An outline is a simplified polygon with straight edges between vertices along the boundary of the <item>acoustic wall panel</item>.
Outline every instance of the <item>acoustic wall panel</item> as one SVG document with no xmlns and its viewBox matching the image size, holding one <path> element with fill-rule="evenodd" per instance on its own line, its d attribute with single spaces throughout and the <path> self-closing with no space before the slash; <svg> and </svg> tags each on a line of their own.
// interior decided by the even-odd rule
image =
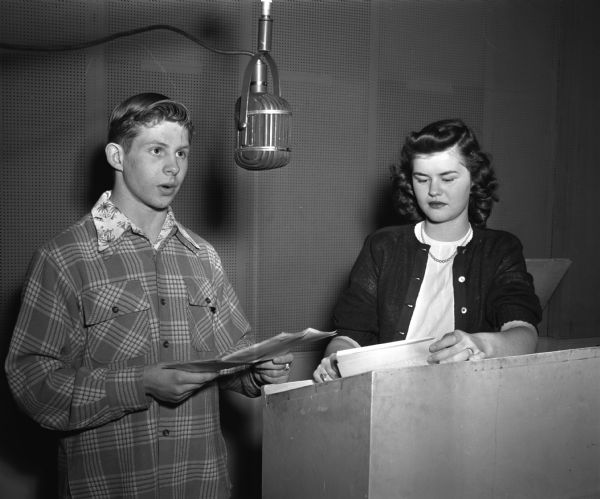
<svg viewBox="0 0 600 499">
<path fill-rule="evenodd" d="M 405 81 L 422 82 L 426 85 L 441 84 L 445 86 L 456 84 L 474 87 L 481 86 L 485 80 L 486 51 L 484 25 L 484 7 L 486 2 L 476 0 L 458 1 L 444 1 L 434 0 L 397 2 L 392 0 L 371 2 L 377 14 L 380 41 L 380 78 L 391 78 Z"/>
<path fill-rule="evenodd" d="M 557 325 L 555 337 L 566 338 L 598 337 L 600 325 L 598 282 L 600 278 L 600 262 L 596 255 L 599 245 L 600 234 L 597 228 L 597 222 L 600 212 L 597 189 L 600 179 L 600 150 L 598 146 L 598 117 L 600 113 L 600 100 L 597 95 L 600 84 L 600 69 L 596 63 L 600 56 L 600 32 L 596 23 L 600 16 L 600 3 L 590 0 L 576 2 L 562 2 L 561 7 L 561 18 L 563 27 L 561 73 L 558 112 L 559 140 L 557 144 L 556 181 L 552 242 L 553 252 L 573 258 L 573 264 L 554 297 L 556 305 L 551 311 L 550 317 Z"/>
<path fill-rule="evenodd" d="M 373 2 L 379 30 L 378 54 L 379 62 L 377 105 L 377 141 L 376 170 L 377 186 L 371 197 L 376 206 L 375 222 L 378 226 L 403 222 L 391 211 L 389 166 L 398 161 L 405 136 L 433 121 L 446 118 L 461 118 L 482 135 L 486 62 L 484 27 L 484 13 L 481 2 L 384 2 Z"/>
<path fill-rule="evenodd" d="M 365 1 L 330 0 L 326 1 L 312 0 L 274 0 L 272 9 L 274 19 L 273 32 L 273 54 L 280 68 L 285 71 L 307 72 L 335 79 L 350 80 L 366 80 L 368 76 L 371 2 Z"/>
<path fill-rule="evenodd" d="M 87 181 L 92 170 L 103 167 L 101 152 L 105 132 L 96 133 L 97 121 L 105 121 L 114 103 L 138 91 L 157 90 L 186 102 L 194 115 L 197 128 L 188 181 L 174 207 L 182 221 L 215 244 L 258 332 L 267 336 L 284 329 L 328 325 L 333 304 L 366 235 L 378 226 L 396 222 L 389 206 L 389 164 L 397 160 L 404 134 L 436 118 L 460 115 L 476 129 L 484 145 L 501 154 L 510 146 L 517 163 L 503 170 L 503 186 L 519 179 L 526 147 L 538 137 L 546 139 L 551 129 L 537 126 L 549 114 L 551 87 L 542 87 L 555 69 L 540 62 L 539 78 L 529 69 L 535 52 L 552 61 L 555 51 L 552 11 L 533 1 L 525 11 L 536 15 L 533 35 L 526 30 L 524 21 L 515 24 L 521 10 L 514 1 L 462 2 L 322 1 L 302 0 L 274 2 L 273 53 L 280 69 L 283 94 L 293 107 L 292 162 L 279 171 L 247 173 L 235 166 L 231 158 L 234 140 L 233 107 L 239 93 L 240 74 L 248 58 L 216 55 L 172 32 L 157 31 L 115 41 L 93 50 L 51 55 L 3 53 L 3 76 L 10 98 L 6 106 L 29 106 L 57 132 L 46 147 L 61 158 L 27 159 L 27 164 L 56 163 L 65 169 L 60 187 L 65 189 L 54 211 L 75 221 L 93 201 Z M 255 49 L 259 2 L 112 1 L 106 2 L 29 2 L 2 0 L 10 19 L 5 36 L 12 42 L 33 40 L 70 42 L 158 23 L 172 24 L 186 30 L 215 47 Z M 523 230 L 536 221 L 516 217 L 501 204 L 497 209 L 502 228 Z M 35 206 L 42 198 L 12 178 L 5 184 Z M 529 140 L 520 142 L 509 118 L 528 119 Z M 41 241 L 64 225 L 55 216 L 44 231 L 35 231 Z M 27 121 L 27 134 L 48 138 L 44 128 Z M 548 185 L 543 182 L 525 203 L 538 203 Z M 40 189 L 53 185 L 46 170 L 36 174 Z M 532 103 L 520 95 L 541 87 L 543 96 Z M 18 255 L 19 280 L 23 273 L 23 254 L 29 255 L 37 240 Z M 102 116 L 85 110 L 101 99 Z M 103 76 L 101 83 L 92 86 L 90 68 Z M 548 162 L 538 160 L 528 171 L 537 174 Z M 39 216 L 33 207 L 27 223 L 34 226 Z M 535 236 L 539 248 L 545 248 L 545 232 Z M 522 91 L 518 81 L 521 74 L 528 75 Z M 90 164 L 90 148 L 96 150 L 96 163 Z M 536 51 L 519 49 L 533 41 Z"/>
<path fill-rule="evenodd" d="M 486 40 L 488 53 L 485 114 L 485 144 L 492 152 L 500 183 L 500 202 L 495 209 L 491 221 L 492 226 L 511 230 L 521 238 L 527 257 L 546 257 L 551 255 L 551 237 L 553 221 L 554 176 L 557 141 L 557 87 L 559 67 L 560 3 L 539 0 L 531 2 L 486 2 Z M 555 253 L 554 257 L 570 257 L 571 255 Z"/>
<path fill-rule="evenodd" d="M 562 21 L 555 13 L 561 0 L 364 0 L 274 0 L 273 54 L 280 71 L 283 95 L 292 107 L 292 162 L 282 170 L 249 173 L 233 164 L 234 125 L 233 110 L 248 57 L 216 55 L 173 32 L 155 31 L 77 52 L 45 54 L 0 50 L 1 113 L 3 117 L 0 150 L 4 176 L 0 191 L 4 204 L 0 258 L 3 291 L 0 299 L 5 349 L 15 320 L 20 286 L 33 249 L 88 211 L 100 190 L 110 185 L 110 171 L 103 157 L 107 118 L 114 104 L 139 91 L 158 91 L 186 102 L 193 114 L 197 128 L 187 181 L 174 206 L 179 219 L 214 244 L 260 338 L 309 326 L 329 328 L 331 311 L 365 236 L 379 226 L 397 222 L 388 203 L 389 164 L 397 160 L 404 134 L 442 116 L 461 116 L 475 128 L 482 142 L 500 162 L 503 201 L 497 206 L 491 225 L 514 231 L 525 240 L 528 256 L 575 257 L 570 254 L 553 254 L 548 242 L 550 227 L 540 207 L 550 202 L 555 162 L 552 143 L 556 126 L 554 90 L 558 68 L 557 32 Z M 177 26 L 217 48 L 255 50 L 260 1 L 256 0 L 95 0 L 0 0 L 2 19 L 1 41 L 16 43 L 72 43 L 161 22 Z M 563 104 L 572 125 L 581 111 L 591 106 L 567 106 L 585 79 L 594 50 L 578 30 L 591 28 L 574 14 L 569 22 L 569 79 Z M 582 324 L 560 314 L 573 337 L 588 317 L 594 293 L 572 293 Z M 580 202 L 560 220 L 563 228 L 575 210 L 585 225 L 585 197 L 563 196 Z M 588 185 L 579 177 L 565 174 L 561 177 L 573 194 Z M 552 246 L 576 250 L 560 241 L 566 232 L 560 229 Z M 24 446 L 15 441 L 6 453 L 13 459 Z M 569 165 L 569 149 L 564 149 L 561 165 Z M 591 2 L 575 2 L 567 11 L 578 9 Z M 24 455 L 20 463 L 25 468 L 32 466 Z"/>
<path fill-rule="evenodd" d="M 0 144 L 0 155 L 3 159 L 3 180 L 0 184 L 0 197 L 4 202 L 2 229 L 3 236 L 0 240 L 0 262 L 4 291 L 0 296 L 2 314 L 14 309 L 33 249 L 58 232 L 66 224 L 72 223 L 82 215 L 80 193 L 84 190 L 86 170 L 83 160 L 82 146 L 85 132 L 84 108 L 86 98 L 83 85 L 85 74 L 85 56 L 80 53 L 47 54 L 15 52 L 2 52 L 0 56 L 0 85 L 2 97 L 2 117 L 3 123 Z M 46 44 L 62 43 L 66 40 L 43 25 L 39 17 L 30 14 L 26 6 L 18 4 L 15 14 L 26 19 L 25 28 L 18 34 L 14 28 L 8 28 L 16 41 L 25 44 L 34 44 L 43 39 Z M 51 17 L 59 18 L 67 13 L 66 7 L 50 10 Z M 69 14 L 75 22 L 81 21 L 81 10 L 75 9 Z M 70 88 L 69 93 L 57 92 L 57 88 Z M 2 328 L 10 331 L 10 323 Z"/>
<path fill-rule="evenodd" d="M 0 358 L 3 364 L 19 305 L 23 280 L 34 250 L 48 239 L 83 215 L 88 177 L 88 166 L 86 162 L 86 80 L 87 56 L 82 52 L 40 53 L 0 50 L 0 161 L 2 173 L 0 196 L 3 205 L 0 244 L 0 271 L 2 291 L 0 295 Z M 2 372 L 0 376 L 0 397 L 3 408 L 0 419 L 3 426 L 12 429 L 0 436 L 0 496 L 27 498 L 39 487 L 41 496 L 51 497 L 56 451 L 52 434 L 42 430 L 17 409 Z M 7 43 L 44 46 L 73 43 L 85 37 L 86 13 L 85 2 L 34 2 L 1 0 L 0 5 L 0 40 Z"/>
<path fill-rule="evenodd" d="M 367 230 L 364 208 L 367 202 L 365 186 L 370 176 L 366 141 L 368 121 L 369 43 L 369 4 L 362 2 L 300 2 L 285 3 L 286 9 L 277 10 L 274 28 L 273 53 L 281 72 L 283 94 L 293 108 L 292 159 L 288 166 L 278 171 L 264 172 L 253 178 L 252 226 L 257 233 L 249 261 L 255 263 L 255 271 L 247 283 L 249 296 L 255 295 L 255 324 L 259 335 L 270 336 L 280 331 L 300 330 L 310 326 L 324 329 L 331 328 L 331 310 Z"/>
</svg>

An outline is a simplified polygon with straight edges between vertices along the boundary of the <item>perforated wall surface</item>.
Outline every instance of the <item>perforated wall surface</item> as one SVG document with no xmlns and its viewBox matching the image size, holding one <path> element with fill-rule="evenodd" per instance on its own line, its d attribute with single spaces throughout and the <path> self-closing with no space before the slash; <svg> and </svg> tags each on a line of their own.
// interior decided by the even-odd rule
<svg viewBox="0 0 600 499">
<path fill-rule="evenodd" d="M 331 308 L 364 235 L 362 210 L 367 202 L 365 187 L 369 173 L 366 145 L 362 139 L 367 133 L 369 67 L 368 63 L 369 35 L 365 27 L 369 25 L 370 12 L 368 2 L 290 2 L 275 26 L 273 54 L 279 65 L 285 97 L 293 105 L 293 158 L 289 167 L 255 177 L 256 196 L 251 208 L 260 236 L 252 249 L 258 263 L 253 281 L 257 283 L 260 303 L 255 307 L 262 334 L 271 335 L 279 330 L 294 331 L 310 326 L 325 329 L 330 327 Z"/>
<path fill-rule="evenodd" d="M 551 159 L 549 151 L 537 158 L 529 144 L 551 140 L 557 52 L 557 2 L 529 2 L 526 7 L 512 1 L 280 1 L 271 6 L 274 20 L 272 54 L 279 67 L 283 95 L 293 107 L 292 160 L 288 167 L 268 172 L 246 172 L 233 164 L 234 125 L 233 110 L 247 57 L 217 55 L 170 31 L 152 31 L 82 51 L 44 54 L 2 52 L 3 111 L 15 126 L 6 126 L 4 145 L 7 179 L 2 187 L 8 200 L 8 233 L 2 255 L 5 278 L 13 293 L 2 299 L 12 303 L 33 248 L 87 211 L 99 193 L 110 186 L 110 174 L 102 156 L 106 120 L 113 105 L 135 92 L 158 91 L 186 102 L 195 117 L 196 129 L 189 175 L 175 205 L 177 217 L 216 246 L 259 337 L 310 326 L 329 329 L 331 310 L 365 236 L 377 227 L 397 222 L 389 203 L 389 165 L 397 160 L 404 134 L 438 118 L 460 116 L 473 126 L 484 146 L 499 160 L 498 169 L 503 187 L 503 200 L 492 217 L 492 225 L 517 231 L 534 257 L 549 253 L 549 225 L 537 216 L 549 203 L 549 177 L 524 194 L 523 171 L 528 179 L 540 178 Z M 136 0 L 95 2 L 71 1 L 32 2 L 1 0 L 8 21 L 2 38 L 15 43 L 70 43 L 153 24 L 172 24 L 217 48 L 255 50 L 260 3 L 247 1 L 163 1 Z M 530 218 L 519 216 L 524 202 L 535 214 Z"/>
<path fill-rule="evenodd" d="M 2 51 L 0 55 L 0 90 L 2 97 L 1 111 L 2 119 L 0 145 L 3 179 L 0 185 L 0 195 L 4 202 L 0 256 L 2 291 L 0 298 L 3 334 L 9 335 L 12 316 L 6 314 L 17 306 L 19 292 L 32 251 L 57 231 L 56 219 L 68 223 L 77 220 L 81 193 L 87 181 L 85 171 L 82 167 L 82 145 L 85 128 L 84 110 L 86 105 L 84 86 L 85 72 L 85 55 L 80 52 L 52 55 L 40 53 L 30 54 Z M 42 17 L 38 13 L 39 6 L 29 2 L 11 2 L 0 7 L 11 15 L 2 21 L 2 39 L 21 44 L 36 44 L 41 38 L 50 43 L 69 43 L 83 35 L 84 5 L 64 2 L 50 4 Z M 68 18 L 73 24 L 72 30 L 60 32 L 55 27 Z M 69 89 L 67 93 L 57 92 L 57 89 Z M 8 22 L 11 17 L 19 22 Z"/>
<path fill-rule="evenodd" d="M 397 160 L 404 135 L 435 119 L 458 115 L 474 127 L 484 148 L 493 154 L 501 184 L 501 202 L 495 209 L 489 225 L 516 233 L 523 240 L 526 257 L 572 256 L 552 252 L 552 217 L 553 184 L 555 161 L 557 84 L 560 46 L 560 0 L 275 0 L 271 8 L 274 20 L 272 54 L 279 68 L 283 96 L 292 106 L 292 160 L 285 169 L 250 173 L 234 165 L 234 108 L 248 57 L 217 55 L 170 31 L 154 31 L 76 52 L 32 53 L 0 50 L 0 161 L 4 178 L 0 185 L 0 198 L 4 201 L 0 255 L 2 286 L 0 301 L 4 355 L 16 316 L 21 284 L 34 249 L 87 212 L 100 193 L 111 186 L 111 173 L 103 157 L 107 118 L 113 105 L 140 91 L 157 91 L 186 102 L 197 124 L 188 178 L 174 206 L 178 219 L 215 245 L 259 338 L 310 327 L 331 328 L 331 311 L 365 237 L 377 227 L 398 222 L 389 204 L 389 165 Z M 220 49 L 255 50 L 260 3 L 256 0 L 0 0 L 2 42 L 46 45 L 75 43 L 151 24 L 171 24 Z M 27 468 L 28 456 L 18 456 L 20 446 L 14 441 L 9 454 Z M 579 77 L 575 74 L 566 89 L 576 94 Z M 574 21 L 569 35 L 575 39 L 578 30 Z M 578 180 L 565 173 L 564 178 L 576 186 Z"/>
</svg>

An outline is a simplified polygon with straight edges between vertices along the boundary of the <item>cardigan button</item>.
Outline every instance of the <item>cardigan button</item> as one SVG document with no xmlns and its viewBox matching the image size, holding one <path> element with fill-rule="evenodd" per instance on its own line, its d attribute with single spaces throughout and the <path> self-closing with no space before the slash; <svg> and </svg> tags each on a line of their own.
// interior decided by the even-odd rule
<svg viewBox="0 0 600 499">
<path fill-rule="evenodd" d="M 458 278 L 458 282 L 463 283 L 467 280 L 466 279 L 465 276 L 459 276 Z"/>
<path fill-rule="evenodd" d="M 468 313 L 467 312 L 467 308 L 466 307 L 462 307 L 461 309 L 461 313 L 464 314 Z"/>
</svg>

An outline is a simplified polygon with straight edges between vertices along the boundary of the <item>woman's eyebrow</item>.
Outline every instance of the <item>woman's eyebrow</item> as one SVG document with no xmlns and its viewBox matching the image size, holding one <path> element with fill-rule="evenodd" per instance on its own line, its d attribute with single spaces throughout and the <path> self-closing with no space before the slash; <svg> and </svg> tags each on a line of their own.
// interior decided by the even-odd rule
<svg viewBox="0 0 600 499">
<path fill-rule="evenodd" d="M 435 174 L 441 176 L 452 174 L 458 174 L 458 170 L 450 170 L 442 172 Z M 423 172 L 413 171 L 412 175 L 415 176 L 422 176 L 429 177 L 429 174 Z"/>
</svg>

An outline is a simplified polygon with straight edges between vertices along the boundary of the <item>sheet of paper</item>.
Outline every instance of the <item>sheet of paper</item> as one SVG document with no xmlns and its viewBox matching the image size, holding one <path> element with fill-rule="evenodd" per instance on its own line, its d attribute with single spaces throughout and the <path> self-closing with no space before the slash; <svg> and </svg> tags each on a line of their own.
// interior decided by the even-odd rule
<svg viewBox="0 0 600 499">
<path fill-rule="evenodd" d="M 336 331 L 324 332 L 312 328 L 308 328 L 296 333 L 283 332 L 273 337 L 231 353 L 224 356 L 215 358 L 189 361 L 172 362 L 162 366 L 171 369 L 178 369 L 193 372 L 202 372 L 206 373 L 217 372 L 268 360 L 288 352 L 294 347 L 313 342 L 336 335 Z"/>
<path fill-rule="evenodd" d="M 323 332 L 312 328 L 308 328 L 300 332 L 292 333 L 282 332 L 275 336 L 240 350 L 231 353 L 221 358 L 225 360 L 252 363 L 270 359 L 277 356 L 282 355 L 290 351 L 292 347 L 310 343 L 316 341 L 335 335 L 336 331 L 328 332 Z"/>
<path fill-rule="evenodd" d="M 419 365 L 427 365 L 427 358 L 429 354 L 429 345 L 434 341 L 433 337 L 422 338 L 385 343 L 352 349 L 342 350 L 337 353 L 337 366 L 342 378 L 378 369 L 385 369 L 398 368 Z"/>
<path fill-rule="evenodd" d="M 163 365 L 164 368 L 182 370 L 190 372 L 203 373 L 217 373 L 226 369 L 230 369 L 247 365 L 242 362 L 228 361 L 217 359 L 204 359 L 202 360 L 168 363 Z"/>
</svg>

